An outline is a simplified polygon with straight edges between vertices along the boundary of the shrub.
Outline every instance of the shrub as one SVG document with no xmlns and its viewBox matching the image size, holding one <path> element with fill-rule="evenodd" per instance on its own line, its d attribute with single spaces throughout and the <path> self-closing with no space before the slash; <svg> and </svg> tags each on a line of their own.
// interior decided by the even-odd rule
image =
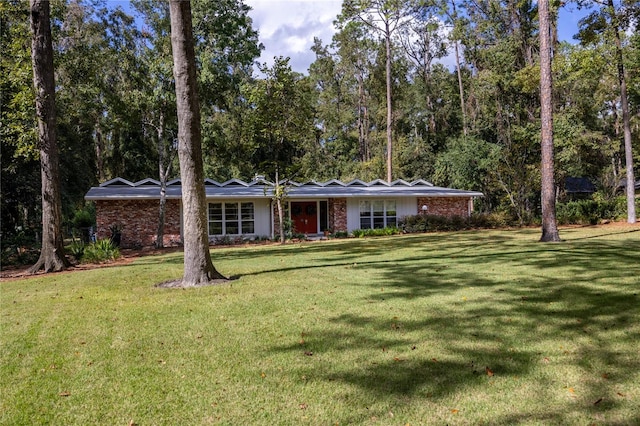
<svg viewBox="0 0 640 426">
<path fill-rule="evenodd" d="M 82 258 L 84 254 L 85 249 L 85 245 L 83 241 L 81 240 L 76 240 L 74 239 L 72 243 L 69 247 L 69 253 L 77 260 L 75 261 L 80 261 Z"/>
<path fill-rule="evenodd" d="M 40 250 L 39 243 L 36 239 L 35 232 L 20 230 L 15 235 L 5 236 L 3 233 L 2 240 L 2 249 L 0 257 L 0 265 L 4 266 L 13 265 L 22 265 L 33 264 L 38 260 Z"/>
<path fill-rule="evenodd" d="M 110 239 L 102 239 L 85 246 L 81 261 L 84 263 L 98 263 L 111 261 L 120 257 L 120 252 Z"/>
<path fill-rule="evenodd" d="M 620 203 L 618 199 L 612 200 L 598 200 L 588 199 L 584 200 L 572 201 L 564 203 L 558 203 L 556 206 L 556 216 L 558 224 L 595 224 L 602 220 L 613 220 L 626 215 L 626 200 L 620 209 Z"/>
<path fill-rule="evenodd" d="M 380 236 L 387 236 L 402 233 L 397 227 L 393 226 L 388 226 L 390 227 L 371 229 L 357 229 L 352 232 L 352 235 L 357 238 L 369 237 Z"/>
</svg>

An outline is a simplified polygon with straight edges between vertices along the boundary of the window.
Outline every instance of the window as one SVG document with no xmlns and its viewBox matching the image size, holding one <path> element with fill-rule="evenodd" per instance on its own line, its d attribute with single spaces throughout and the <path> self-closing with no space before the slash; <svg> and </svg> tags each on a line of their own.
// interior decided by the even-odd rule
<svg viewBox="0 0 640 426">
<path fill-rule="evenodd" d="M 397 222 L 396 209 L 396 202 L 393 200 L 362 200 L 360 203 L 360 229 L 377 229 L 392 226 L 396 226 Z"/>
<path fill-rule="evenodd" d="M 254 203 L 250 202 L 236 203 L 230 203 L 209 203 L 209 235 L 228 235 L 251 234 L 255 233 L 255 224 Z"/>
</svg>

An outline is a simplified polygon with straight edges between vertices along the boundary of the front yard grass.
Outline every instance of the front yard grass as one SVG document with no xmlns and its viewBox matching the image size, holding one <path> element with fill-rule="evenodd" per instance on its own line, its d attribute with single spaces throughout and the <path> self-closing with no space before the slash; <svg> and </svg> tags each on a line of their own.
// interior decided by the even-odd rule
<svg viewBox="0 0 640 426">
<path fill-rule="evenodd" d="M 378 424 L 383 425 L 640 424 L 640 227 L 612 228 L 606 227 L 562 228 L 563 244 L 538 244 L 539 230 L 474 231 L 222 249 L 211 252 L 218 271 L 238 278 L 225 285 L 188 289 L 157 288 L 153 285 L 182 276 L 182 253 L 143 257 L 128 265 L 3 282 L 0 286 L 1 317 L 0 378 L 0 425 L 44 424 L 163 425 L 191 424 L 316 425 Z"/>
</svg>

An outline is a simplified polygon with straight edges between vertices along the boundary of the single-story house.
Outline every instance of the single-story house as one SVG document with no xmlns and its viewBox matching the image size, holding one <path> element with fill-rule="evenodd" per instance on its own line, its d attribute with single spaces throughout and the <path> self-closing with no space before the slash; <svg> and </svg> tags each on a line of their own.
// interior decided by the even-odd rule
<svg viewBox="0 0 640 426">
<path fill-rule="evenodd" d="M 404 216 L 423 214 L 469 217 L 473 209 L 473 200 L 484 195 L 478 192 L 439 187 L 422 180 L 408 182 L 400 179 L 390 183 L 380 180 L 369 182 L 354 180 L 345 183 L 338 180 L 323 182 L 288 183 L 285 208 L 297 233 L 316 235 L 325 232 L 350 232 L 356 229 L 381 228 L 394 225 Z M 278 233 L 276 203 L 272 200 L 274 185 L 260 176 L 250 182 L 234 179 L 221 183 L 208 179 L 204 180 L 208 207 L 208 228 L 211 241 L 224 236 L 241 236 L 247 238 L 272 237 Z M 149 246 L 154 244 L 158 225 L 161 182 L 149 178 L 134 183 L 121 178 L 115 178 L 89 190 L 84 198 L 96 204 L 97 239 L 111 237 L 111 226 L 122 227 L 121 247 Z M 167 182 L 164 242 L 166 246 L 181 245 L 182 239 L 181 180 L 177 179 Z"/>
</svg>

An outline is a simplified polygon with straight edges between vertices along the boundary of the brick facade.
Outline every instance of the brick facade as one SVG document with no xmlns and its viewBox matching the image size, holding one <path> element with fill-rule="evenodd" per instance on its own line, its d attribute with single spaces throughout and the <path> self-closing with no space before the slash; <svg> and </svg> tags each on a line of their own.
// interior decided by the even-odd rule
<svg viewBox="0 0 640 426">
<path fill-rule="evenodd" d="M 330 198 L 328 201 L 328 215 L 329 213 L 328 228 L 333 232 L 344 232 L 348 231 L 347 222 L 347 198 Z"/>
<path fill-rule="evenodd" d="M 427 206 L 426 214 L 433 215 L 437 215 L 449 217 L 459 216 L 462 217 L 469 217 L 469 205 L 470 199 L 465 197 L 444 197 L 440 198 L 420 197 L 417 200 L 417 213 L 421 214 L 423 205 Z"/>
<path fill-rule="evenodd" d="M 120 246 L 124 248 L 154 246 L 157 232 L 159 209 L 159 200 L 98 200 L 96 204 L 96 221 L 97 229 L 96 238 L 102 239 L 111 237 L 110 226 L 119 225 L 122 229 Z M 180 205 L 179 199 L 166 200 L 165 221 L 163 243 L 165 247 L 178 246 L 182 244 L 181 234 Z"/>
</svg>

